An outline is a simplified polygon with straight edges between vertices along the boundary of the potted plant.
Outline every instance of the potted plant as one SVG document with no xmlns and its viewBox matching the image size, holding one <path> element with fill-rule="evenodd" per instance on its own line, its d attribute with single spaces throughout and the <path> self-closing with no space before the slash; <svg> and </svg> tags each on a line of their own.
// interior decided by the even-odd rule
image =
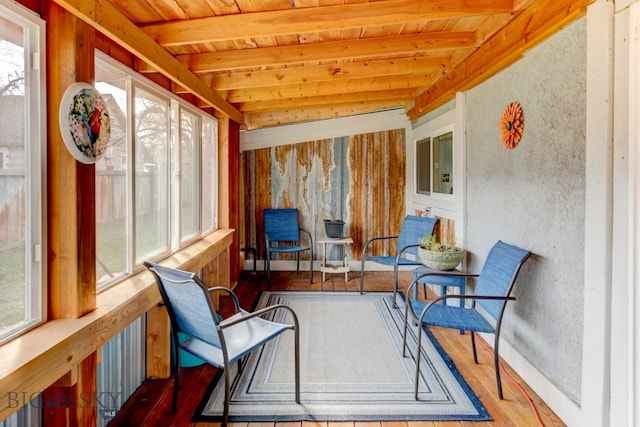
<svg viewBox="0 0 640 427">
<path fill-rule="evenodd" d="M 423 264 L 435 270 L 445 271 L 455 269 L 464 257 L 464 250 L 454 245 L 449 245 L 438 242 L 435 236 L 431 234 L 423 237 L 420 241 L 420 245 L 418 252 L 420 258 Z"/>
</svg>

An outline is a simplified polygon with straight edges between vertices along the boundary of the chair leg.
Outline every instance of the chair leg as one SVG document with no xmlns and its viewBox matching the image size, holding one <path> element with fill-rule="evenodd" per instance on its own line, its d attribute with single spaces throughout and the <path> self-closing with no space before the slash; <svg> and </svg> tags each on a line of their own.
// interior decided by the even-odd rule
<svg viewBox="0 0 640 427">
<path fill-rule="evenodd" d="M 300 398 L 300 357 L 299 334 L 299 327 L 296 326 L 294 330 L 294 367 L 295 373 L 294 371 L 295 379 L 295 399 L 296 403 L 300 404 L 301 399 Z"/>
<path fill-rule="evenodd" d="M 360 285 L 360 294 L 362 295 L 364 292 L 364 270 L 365 262 L 364 257 L 361 262 L 361 266 Z"/>
<path fill-rule="evenodd" d="M 408 321 L 409 323 L 408 317 L 409 313 L 408 312 L 410 303 L 407 298 L 407 300 L 405 306 L 405 318 L 403 332 L 403 342 L 402 346 L 403 350 L 402 356 L 406 358 L 406 341 L 408 326 Z"/>
<path fill-rule="evenodd" d="M 177 400 L 179 388 L 180 370 L 180 363 L 179 348 L 175 347 L 176 361 L 176 372 L 175 376 L 173 392 L 172 401 L 172 408 L 171 410 L 172 414 L 175 414 L 177 409 Z"/>
<path fill-rule="evenodd" d="M 228 422 L 229 413 L 230 397 L 230 371 L 229 367 L 224 367 L 225 379 L 225 397 L 223 411 L 223 417 L 222 426 L 227 426 Z"/>
<path fill-rule="evenodd" d="M 471 336 L 472 346 L 473 351 L 474 361 L 476 364 L 478 363 L 476 347 L 475 338 L 475 334 L 472 330 L 471 332 Z"/>
<path fill-rule="evenodd" d="M 314 258 L 313 251 L 313 245 L 311 245 L 310 252 L 310 284 L 313 284 L 313 262 Z"/>
<path fill-rule="evenodd" d="M 503 394 L 501 382 L 500 368 L 499 357 L 499 333 L 495 333 L 494 352 L 494 366 L 496 374 L 496 379 L 499 397 L 502 401 L 503 397 Z"/>
<path fill-rule="evenodd" d="M 420 365 L 421 355 L 421 350 L 422 332 L 421 327 L 422 329 L 421 320 L 423 319 L 419 319 L 418 324 L 418 339 L 416 351 L 416 365 L 414 381 L 414 397 L 416 401 L 419 400 L 418 397 Z"/>
<path fill-rule="evenodd" d="M 297 257 L 297 263 L 296 274 L 299 274 L 300 257 L 300 252 L 298 252 L 296 253 Z"/>
<path fill-rule="evenodd" d="M 266 259 L 266 263 L 265 261 L 266 266 L 267 286 L 269 289 L 270 285 L 270 262 L 271 254 L 269 250 L 267 248 L 265 257 Z"/>
<path fill-rule="evenodd" d="M 394 283 L 393 298 L 394 308 L 398 308 L 396 297 L 398 289 L 398 266 L 397 261 L 394 265 Z"/>
</svg>

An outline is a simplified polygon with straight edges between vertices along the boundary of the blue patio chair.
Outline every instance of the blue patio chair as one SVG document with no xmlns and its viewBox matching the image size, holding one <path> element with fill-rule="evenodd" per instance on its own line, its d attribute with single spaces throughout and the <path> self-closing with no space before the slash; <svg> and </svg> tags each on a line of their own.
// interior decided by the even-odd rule
<svg viewBox="0 0 640 427">
<path fill-rule="evenodd" d="M 436 218 L 420 217 L 412 215 L 407 215 L 403 221 L 400 233 L 398 236 L 375 237 L 367 241 L 364 245 L 361 260 L 360 293 L 363 294 L 364 290 L 364 274 L 365 262 L 368 260 L 378 263 L 394 267 L 394 283 L 393 298 L 395 304 L 398 287 L 398 272 L 399 266 L 418 266 L 422 264 L 418 258 L 418 250 L 420 239 L 426 235 L 431 235 L 436 222 Z M 394 255 L 386 256 L 377 256 L 368 254 L 369 248 L 372 243 L 382 240 L 391 240 L 393 239 L 397 240 L 395 251 Z M 413 255 L 416 259 L 410 259 L 405 256 L 409 254 Z"/>
<path fill-rule="evenodd" d="M 299 227 L 298 209 L 264 209 L 264 233 L 266 257 L 267 283 L 270 287 L 271 257 L 273 253 L 296 253 L 297 257 L 297 266 L 296 271 L 299 275 L 300 257 L 300 252 L 310 250 L 310 284 L 313 284 L 313 240 L 311 234 L 306 230 Z M 301 245 L 300 232 L 306 234 L 309 242 L 308 246 Z"/>
<path fill-rule="evenodd" d="M 442 296 L 431 301 L 417 300 L 417 287 L 420 281 L 430 275 L 435 276 L 451 275 L 451 272 L 430 272 L 416 278 L 407 289 L 403 338 L 403 355 L 406 356 L 406 340 L 409 318 L 413 320 L 414 324 L 470 331 L 474 358 L 474 362 L 478 364 L 475 340 L 475 332 L 494 333 L 494 361 L 499 398 L 503 399 L 499 362 L 499 339 L 506 303 L 515 300 L 511 293 L 522 265 L 530 257 L 531 252 L 498 240 L 490 251 L 479 275 L 460 273 L 460 277 L 477 277 L 474 295 L 459 295 L 451 294 Z M 422 333 L 419 327 L 416 360 L 414 399 L 418 400 L 418 382 L 421 358 L 420 353 Z M 445 300 L 450 298 L 461 298 L 472 301 L 471 307 L 447 305 Z M 482 308 L 482 314 L 477 308 Z"/>
<path fill-rule="evenodd" d="M 250 313 L 240 308 L 238 298 L 230 289 L 223 287 L 208 288 L 196 274 L 162 266 L 146 261 L 145 266 L 153 273 L 171 321 L 175 363 L 175 379 L 172 400 L 172 414 L 176 411 L 180 374 L 180 353 L 181 349 L 224 371 L 225 391 L 223 418 L 223 427 L 228 423 L 231 384 L 230 369 L 232 364 L 241 360 L 246 355 L 288 330 L 293 330 L 295 335 L 294 353 L 295 387 L 295 401 L 300 404 L 299 326 L 296 314 L 290 307 L 283 305 L 273 305 Z M 234 304 L 234 314 L 224 320 L 219 316 L 211 300 L 212 292 L 223 292 L 231 296 Z M 278 309 L 286 310 L 291 313 L 292 324 L 281 324 L 266 320 L 259 316 Z M 179 333 L 189 337 L 180 342 Z"/>
</svg>

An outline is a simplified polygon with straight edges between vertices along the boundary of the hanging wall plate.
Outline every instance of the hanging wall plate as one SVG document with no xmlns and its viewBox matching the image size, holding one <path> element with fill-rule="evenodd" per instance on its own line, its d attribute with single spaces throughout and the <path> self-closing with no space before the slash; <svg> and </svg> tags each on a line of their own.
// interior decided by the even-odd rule
<svg viewBox="0 0 640 427">
<path fill-rule="evenodd" d="M 513 102 L 508 105 L 503 114 L 500 121 L 501 138 L 503 146 L 508 149 L 515 148 L 521 140 L 524 130 L 524 115 L 521 106 L 518 102 Z"/>
<path fill-rule="evenodd" d="M 110 119 L 107 107 L 101 95 L 88 83 L 73 83 L 65 92 L 61 101 L 59 113 L 59 124 L 64 143 L 69 151 L 75 159 L 83 163 L 90 164 L 94 163 L 100 159 L 106 151 L 110 135 Z"/>
</svg>

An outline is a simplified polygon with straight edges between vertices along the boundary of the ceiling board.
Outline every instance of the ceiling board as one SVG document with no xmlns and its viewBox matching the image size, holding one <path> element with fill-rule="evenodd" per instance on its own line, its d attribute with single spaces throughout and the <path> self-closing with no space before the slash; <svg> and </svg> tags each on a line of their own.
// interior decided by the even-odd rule
<svg viewBox="0 0 640 427">
<path fill-rule="evenodd" d="M 143 73 L 160 73 L 170 78 L 177 93 L 191 92 L 203 105 L 211 105 L 250 128 L 325 118 L 408 105 L 407 115 L 414 120 L 452 98 L 458 90 L 466 90 L 517 60 L 522 53 L 582 15 L 593 0 L 225 0 L 109 0 L 109 4 L 138 29 L 129 32 L 108 27 L 101 16 L 92 25 L 127 48 L 137 57 L 136 70 Z M 90 23 L 92 14 L 78 9 L 100 9 L 101 0 L 54 0 Z M 154 52 L 165 51 L 162 61 L 156 60 Z M 183 69 L 193 74 L 183 74 Z"/>
</svg>

